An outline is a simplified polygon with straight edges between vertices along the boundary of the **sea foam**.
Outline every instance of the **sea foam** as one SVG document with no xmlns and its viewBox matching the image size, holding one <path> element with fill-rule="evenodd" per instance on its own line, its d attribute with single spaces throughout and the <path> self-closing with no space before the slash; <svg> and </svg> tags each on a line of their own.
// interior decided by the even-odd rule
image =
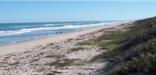
<svg viewBox="0 0 156 75">
<path fill-rule="evenodd" d="M 56 26 L 53 27 L 53 24 L 45 24 L 45 27 L 31 28 L 23 28 L 16 30 L 10 30 L 4 31 L 0 31 L 0 36 L 7 36 L 21 34 L 33 32 L 42 31 L 54 30 L 63 29 L 71 29 L 80 28 L 91 27 L 96 26 L 107 25 L 114 24 L 114 22 L 109 22 L 111 23 L 103 23 L 93 24 L 79 25 L 71 25 L 73 24 L 70 25 Z"/>
</svg>

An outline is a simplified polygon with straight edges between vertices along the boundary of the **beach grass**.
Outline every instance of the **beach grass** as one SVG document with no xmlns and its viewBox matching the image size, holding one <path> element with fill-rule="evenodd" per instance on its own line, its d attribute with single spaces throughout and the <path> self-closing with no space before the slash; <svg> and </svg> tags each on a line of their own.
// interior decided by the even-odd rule
<svg viewBox="0 0 156 75">
<path fill-rule="evenodd" d="M 151 18 L 135 21 L 128 30 L 121 33 L 123 35 L 118 37 L 120 38 L 118 39 L 113 39 L 113 44 L 117 44 L 118 46 L 111 50 L 105 52 L 99 57 L 108 58 L 112 58 L 108 60 L 112 64 L 110 64 L 106 66 L 107 70 L 108 68 L 111 70 L 101 75 L 135 75 L 139 74 L 146 75 L 154 75 L 156 72 L 156 64 L 155 66 L 156 60 L 156 27 L 156 23 L 155 21 L 156 17 Z"/>
<path fill-rule="evenodd" d="M 77 59 L 59 59 L 53 62 L 47 63 L 46 65 L 58 67 L 62 67 L 69 66 L 73 64 L 75 63 L 73 62 Z"/>
<path fill-rule="evenodd" d="M 77 44 L 78 45 L 96 45 L 96 42 L 93 40 L 84 40 L 86 41 L 82 41 Z"/>
<path fill-rule="evenodd" d="M 74 48 L 71 48 L 70 50 L 71 52 L 76 51 L 85 50 L 85 48 L 83 47 L 78 47 Z"/>
</svg>

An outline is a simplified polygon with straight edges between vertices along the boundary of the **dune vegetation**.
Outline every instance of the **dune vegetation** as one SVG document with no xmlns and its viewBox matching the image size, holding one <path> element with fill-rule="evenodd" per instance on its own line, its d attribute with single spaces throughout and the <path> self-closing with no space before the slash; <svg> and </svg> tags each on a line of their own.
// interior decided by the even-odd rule
<svg viewBox="0 0 156 75">
<path fill-rule="evenodd" d="M 95 39 L 87 40 L 79 43 L 81 44 L 96 45 L 100 47 L 104 50 L 108 50 L 101 54 L 96 56 L 92 59 L 92 61 L 96 61 L 100 59 L 104 60 L 109 61 L 109 62 L 99 75 L 155 75 L 156 73 L 156 17 L 151 17 L 153 18 L 149 18 L 135 21 L 135 22 L 128 24 L 125 28 L 116 30 L 115 31 L 111 31 L 107 33 L 105 33 L 101 36 Z"/>
<path fill-rule="evenodd" d="M 122 31 L 115 31 L 101 37 L 97 39 L 99 44 L 103 49 L 107 49 L 109 51 L 107 51 L 102 54 L 95 57 L 93 58 L 96 59 L 101 59 L 108 60 L 109 62 L 106 67 L 107 68 L 103 69 L 103 73 L 98 74 L 101 75 L 155 75 L 156 73 L 156 17 L 152 17 L 154 18 L 150 18 L 136 21 L 129 25 L 126 30 Z M 101 42 L 102 40 L 106 40 L 106 39 L 111 41 L 105 42 Z"/>
</svg>

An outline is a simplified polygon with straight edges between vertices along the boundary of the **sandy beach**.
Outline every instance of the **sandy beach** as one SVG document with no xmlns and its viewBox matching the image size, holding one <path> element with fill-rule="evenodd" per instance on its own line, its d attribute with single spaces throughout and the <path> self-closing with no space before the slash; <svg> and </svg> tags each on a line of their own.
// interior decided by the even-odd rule
<svg viewBox="0 0 156 75">
<path fill-rule="evenodd" d="M 76 32 L 62 34 L 54 36 L 49 36 L 44 38 L 23 42 L 9 45 L 0 47 L 0 57 L 1 55 L 0 62 L 0 75 L 96 75 L 97 70 L 103 68 L 107 63 L 108 62 L 96 61 L 97 62 L 92 61 L 93 58 L 98 55 L 103 53 L 103 52 L 107 50 L 101 50 L 100 46 L 92 45 L 78 45 L 80 42 L 91 39 L 94 39 L 101 36 L 102 35 L 106 32 L 121 29 L 123 26 L 121 22 L 120 24 L 116 24 L 111 26 L 105 26 L 90 28 L 86 28 Z"/>
<path fill-rule="evenodd" d="M 146 0 L 130 1 L 121 1 L 117 0 L 111 1 L 104 0 L 100 1 L 96 0 L 89 1 L 69 0 L 51 0 L 31 0 L 19 1 L 11 0 L 3 1 L 0 2 L 0 64 L 0 75 L 156 75 L 156 8 L 156 2 Z"/>
</svg>

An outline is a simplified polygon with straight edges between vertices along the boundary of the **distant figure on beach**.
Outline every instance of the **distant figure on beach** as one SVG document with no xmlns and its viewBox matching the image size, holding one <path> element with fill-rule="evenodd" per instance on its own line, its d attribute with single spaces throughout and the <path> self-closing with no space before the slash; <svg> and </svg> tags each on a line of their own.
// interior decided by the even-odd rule
<svg viewBox="0 0 156 75">
<path fill-rule="evenodd" d="M 57 35 L 60 34 L 64 33 L 61 31 L 60 32 L 56 32 Z"/>
<path fill-rule="evenodd" d="M 56 32 L 57 35 L 60 33 Z"/>
<path fill-rule="evenodd" d="M 64 32 L 60 31 L 59 34 L 62 34 Z"/>
</svg>

